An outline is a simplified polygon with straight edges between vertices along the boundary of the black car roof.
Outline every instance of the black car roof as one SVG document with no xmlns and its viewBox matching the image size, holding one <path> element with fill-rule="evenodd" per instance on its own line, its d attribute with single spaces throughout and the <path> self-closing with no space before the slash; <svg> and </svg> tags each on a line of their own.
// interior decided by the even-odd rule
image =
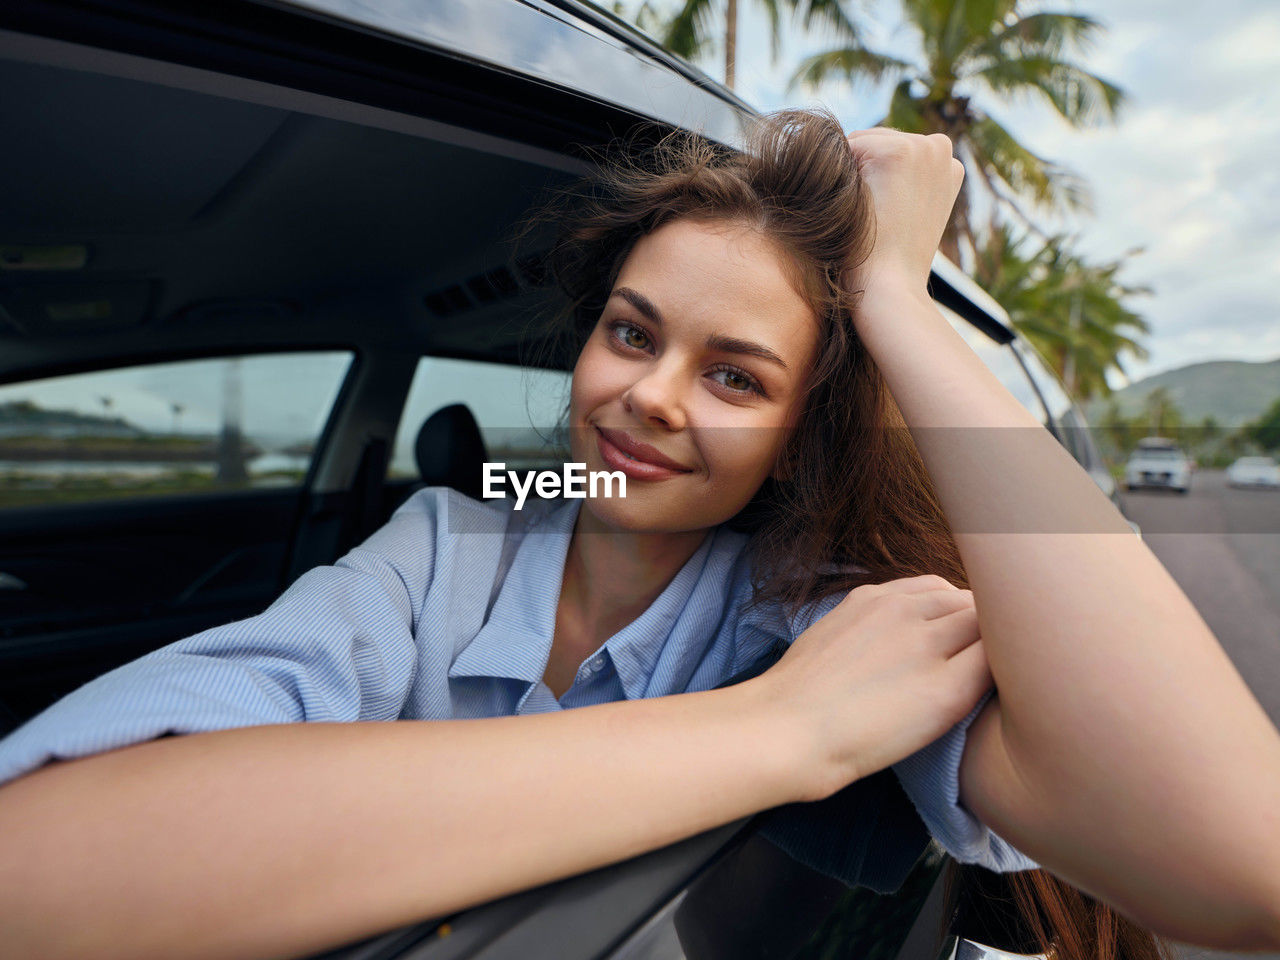
<svg viewBox="0 0 1280 960">
<path fill-rule="evenodd" d="M 288 0 L 288 5 L 337 18 L 366 29 L 393 35 L 466 59 L 546 83 L 675 126 L 691 129 L 726 143 L 737 143 L 743 116 L 755 112 L 744 100 L 688 63 L 670 54 L 636 29 L 599 8 L 573 0 L 469 0 L 465 3 L 434 3 L 427 0 L 403 0 L 375 5 L 356 0 Z"/>
</svg>

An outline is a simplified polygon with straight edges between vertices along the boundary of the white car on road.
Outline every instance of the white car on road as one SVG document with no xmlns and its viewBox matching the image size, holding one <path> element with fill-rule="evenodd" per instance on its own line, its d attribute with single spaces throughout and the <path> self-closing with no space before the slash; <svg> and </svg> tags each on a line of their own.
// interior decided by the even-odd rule
<svg viewBox="0 0 1280 960">
<path fill-rule="evenodd" d="M 1253 486 L 1280 487 L 1280 467 L 1273 458 L 1264 456 L 1247 456 L 1238 459 L 1227 468 L 1228 483 L 1234 487 Z"/>
<path fill-rule="evenodd" d="M 1143 488 L 1161 488 L 1172 489 L 1184 494 L 1189 491 L 1192 466 L 1190 459 L 1172 440 L 1158 437 L 1141 439 L 1125 465 L 1124 478 L 1125 489 L 1130 491 Z"/>
</svg>

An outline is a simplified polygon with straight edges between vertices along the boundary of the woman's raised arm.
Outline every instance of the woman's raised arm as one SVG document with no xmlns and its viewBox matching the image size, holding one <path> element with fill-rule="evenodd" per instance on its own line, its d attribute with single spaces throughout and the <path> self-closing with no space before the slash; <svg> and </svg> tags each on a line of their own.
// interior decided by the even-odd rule
<svg viewBox="0 0 1280 960">
<path fill-rule="evenodd" d="M 1280 736 L 1186 595 L 1072 457 L 1006 390 L 949 325 L 925 292 L 929 266 L 963 174 L 946 137 L 877 130 L 852 133 L 849 140 L 876 203 L 876 252 L 846 276 L 851 290 L 863 290 L 856 329 L 890 386 L 935 485 L 967 571 L 998 696 L 974 723 L 962 766 L 962 799 L 990 827 L 1055 873 L 1164 935 L 1223 947 L 1280 949 Z"/>
</svg>

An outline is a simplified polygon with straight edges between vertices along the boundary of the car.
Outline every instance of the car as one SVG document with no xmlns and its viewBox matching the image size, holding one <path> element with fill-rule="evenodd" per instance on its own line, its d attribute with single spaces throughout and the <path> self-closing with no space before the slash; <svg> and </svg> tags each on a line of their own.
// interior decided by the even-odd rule
<svg viewBox="0 0 1280 960">
<path fill-rule="evenodd" d="M 1131 491 L 1146 488 L 1171 489 L 1181 494 L 1187 494 L 1190 488 L 1192 469 L 1191 459 L 1173 440 L 1161 437 L 1148 437 L 1139 440 L 1124 467 L 1124 489 Z"/>
<path fill-rule="evenodd" d="M 568 371 L 525 365 L 520 319 L 542 304 L 548 282 L 537 255 L 512 259 L 505 235 L 540 195 L 586 170 L 582 148 L 605 144 L 643 119 L 735 144 L 751 105 L 607 13 L 576 0 L 477 0 L 464 4 L 238 0 L 197 7 L 172 0 L 12 0 L 0 7 L 4 202 L 0 219 L 0 734 L 9 731 L 85 681 L 164 644 L 260 612 L 304 571 L 342 556 L 423 485 L 461 485 L 454 455 L 472 417 L 490 454 L 522 469 L 558 460 L 553 427 Z M 1008 912 L 999 876 L 951 862 L 929 836 L 893 776 L 863 779 L 842 797 L 869 815 L 839 848 L 862 853 L 840 879 L 765 838 L 769 824 L 820 820 L 825 810 L 804 805 L 765 812 L 630 860 L 324 953 L 337 958 L 623 958 L 861 956 L 921 960 L 982 951 L 974 943 L 1032 954 L 1032 938 Z M 1116 493 L 1079 410 L 994 301 L 940 256 L 929 287 L 940 309 L 988 366 L 1114 500 Z"/>
<path fill-rule="evenodd" d="M 1229 485 L 1233 487 L 1280 487 L 1280 467 L 1274 458 L 1263 456 L 1245 456 L 1238 459 L 1227 468 L 1227 477 Z"/>
</svg>

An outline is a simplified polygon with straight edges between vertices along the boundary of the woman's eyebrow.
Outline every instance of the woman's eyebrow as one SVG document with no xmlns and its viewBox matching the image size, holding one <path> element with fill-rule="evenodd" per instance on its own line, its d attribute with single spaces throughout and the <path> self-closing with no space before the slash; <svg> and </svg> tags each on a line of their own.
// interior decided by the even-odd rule
<svg viewBox="0 0 1280 960">
<path fill-rule="evenodd" d="M 753 356 L 776 364 L 784 370 L 788 369 L 787 363 L 774 351 L 760 343 L 739 338 L 716 334 L 712 334 L 707 338 L 706 347 L 711 350 Z M 621 297 L 657 326 L 661 327 L 664 322 L 661 314 L 653 303 L 641 293 L 629 287 L 617 287 L 611 295 Z"/>
</svg>

